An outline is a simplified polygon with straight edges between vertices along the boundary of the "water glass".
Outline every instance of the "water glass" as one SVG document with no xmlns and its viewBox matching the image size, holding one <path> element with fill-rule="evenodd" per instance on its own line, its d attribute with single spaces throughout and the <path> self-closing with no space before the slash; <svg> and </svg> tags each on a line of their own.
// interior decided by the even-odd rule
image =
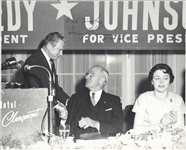
<svg viewBox="0 0 186 150">
<path fill-rule="evenodd" d="M 59 133 L 61 137 L 62 137 L 65 142 L 68 137 L 70 133 L 70 125 L 66 124 L 61 124 L 59 127 Z"/>
</svg>

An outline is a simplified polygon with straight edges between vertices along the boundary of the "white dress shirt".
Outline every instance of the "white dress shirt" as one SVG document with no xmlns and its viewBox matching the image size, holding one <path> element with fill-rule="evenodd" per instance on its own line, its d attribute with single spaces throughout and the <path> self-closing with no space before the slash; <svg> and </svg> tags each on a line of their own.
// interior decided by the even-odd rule
<svg viewBox="0 0 186 150">
<path fill-rule="evenodd" d="M 41 50 L 47 61 L 50 67 L 51 70 L 52 67 L 50 62 L 50 58 L 42 48 L 41 49 Z"/>
<path fill-rule="evenodd" d="M 102 89 L 100 90 L 95 92 L 91 91 L 90 91 L 89 95 L 90 93 L 90 97 L 92 97 L 92 93 L 95 93 L 95 99 L 94 97 L 95 103 L 96 105 L 100 99 L 101 95 L 103 91 Z"/>
</svg>

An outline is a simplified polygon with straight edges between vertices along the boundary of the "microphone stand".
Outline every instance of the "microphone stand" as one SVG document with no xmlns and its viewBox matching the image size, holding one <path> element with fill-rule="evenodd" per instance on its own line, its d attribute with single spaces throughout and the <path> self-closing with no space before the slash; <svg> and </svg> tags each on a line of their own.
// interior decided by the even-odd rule
<svg viewBox="0 0 186 150">
<path fill-rule="evenodd" d="M 42 66 L 38 65 L 31 65 L 33 66 L 28 66 L 28 69 L 26 70 L 31 70 L 31 68 L 35 68 L 36 67 L 41 68 L 47 71 L 48 75 L 49 82 L 48 93 L 47 99 L 48 105 L 48 133 L 49 131 L 48 143 L 50 142 L 51 136 L 51 135 L 56 133 L 55 126 L 56 128 L 56 121 L 54 111 L 54 103 L 53 101 L 54 97 L 54 93 L 52 89 L 52 83 L 51 72 L 50 74 L 49 70 Z"/>
</svg>

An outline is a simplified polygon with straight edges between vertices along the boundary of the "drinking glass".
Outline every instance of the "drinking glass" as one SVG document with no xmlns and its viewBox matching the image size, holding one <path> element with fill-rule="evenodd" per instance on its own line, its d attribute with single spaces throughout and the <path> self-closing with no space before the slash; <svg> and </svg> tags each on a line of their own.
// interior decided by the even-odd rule
<svg viewBox="0 0 186 150">
<path fill-rule="evenodd" d="M 62 137 L 65 142 L 68 137 L 70 133 L 70 125 L 66 124 L 61 124 L 59 127 L 59 133 L 61 137 Z"/>
</svg>

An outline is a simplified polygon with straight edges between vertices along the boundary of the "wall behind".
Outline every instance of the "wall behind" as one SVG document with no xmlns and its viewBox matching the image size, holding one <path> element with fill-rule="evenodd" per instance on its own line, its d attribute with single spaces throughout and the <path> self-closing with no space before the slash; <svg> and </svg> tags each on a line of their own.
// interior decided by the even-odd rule
<svg viewBox="0 0 186 150">
<path fill-rule="evenodd" d="M 105 91 L 106 91 L 119 96 L 122 101 L 123 109 L 127 105 L 132 105 L 139 94 L 148 90 L 153 89 L 147 79 L 148 74 L 150 69 L 157 63 L 166 63 L 171 66 L 175 76 L 175 82 L 171 85 L 170 90 L 179 94 L 183 97 L 185 97 L 185 80 L 184 76 L 185 72 L 185 51 L 159 51 L 161 50 L 153 51 L 133 51 L 111 50 L 77 50 L 66 50 L 61 58 L 56 62 L 56 66 L 59 78 L 59 83 L 68 94 L 71 95 L 76 92 L 80 92 L 85 89 L 84 84 L 84 75 L 92 65 L 98 64 L 104 67 L 109 71 L 110 75 L 109 84 L 105 87 Z M 21 51 L 17 50 L 3 50 L 2 53 L 2 62 L 11 57 L 15 57 L 18 62 L 20 60 L 25 61 L 28 56 L 32 54 L 34 50 Z M 2 82 L 6 82 L 15 81 L 22 82 L 22 75 L 19 70 L 13 69 L 9 70 L 2 70 L 1 72 Z"/>
</svg>

